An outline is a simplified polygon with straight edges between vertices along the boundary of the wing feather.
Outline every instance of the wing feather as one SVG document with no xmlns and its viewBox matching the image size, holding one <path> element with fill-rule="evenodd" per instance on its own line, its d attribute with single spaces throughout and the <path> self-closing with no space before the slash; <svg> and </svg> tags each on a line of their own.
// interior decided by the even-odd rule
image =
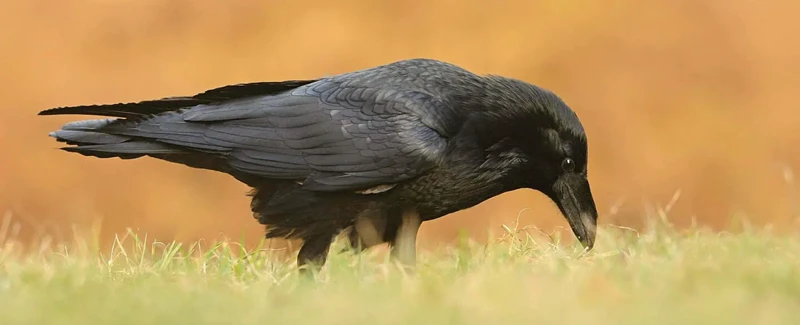
<svg viewBox="0 0 800 325">
<path fill-rule="evenodd" d="M 141 138 L 218 155 L 224 158 L 232 168 L 261 177 L 300 180 L 306 188 L 319 191 L 356 190 L 400 181 L 419 175 L 435 165 L 442 156 L 449 134 L 445 133 L 452 121 L 447 121 L 443 102 L 433 96 L 417 91 L 351 84 L 345 85 L 334 80 L 324 79 L 282 93 L 249 97 L 198 105 L 189 109 L 164 113 L 139 122 L 133 127 L 125 123 L 112 123 L 107 129 L 108 133 Z M 219 95 L 197 95 L 201 98 L 208 99 L 224 96 L 222 91 Z"/>
</svg>

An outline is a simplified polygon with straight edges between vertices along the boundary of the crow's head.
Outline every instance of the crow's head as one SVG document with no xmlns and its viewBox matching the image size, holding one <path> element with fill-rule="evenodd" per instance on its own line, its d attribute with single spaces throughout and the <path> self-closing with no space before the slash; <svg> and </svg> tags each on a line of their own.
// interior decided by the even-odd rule
<svg viewBox="0 0 800 325">
<path fill-rule="evenodd" d="M 585 248 L 589 249 L 593 247 L 596 235 L 597 211 L 587 177 L 587 140 L 583 127 L 575 113 L 557 96 L 549 91 L 517 80 L 499 77 L 489 77 L 486 98 L 481 104 L 484 108 L 482 112 L 481 141 L 487 162 L 503 174 L 500 181 L 510 189 L 529 188 L 542 192 L 555 202 L 576 236 Z"/>
</svg>

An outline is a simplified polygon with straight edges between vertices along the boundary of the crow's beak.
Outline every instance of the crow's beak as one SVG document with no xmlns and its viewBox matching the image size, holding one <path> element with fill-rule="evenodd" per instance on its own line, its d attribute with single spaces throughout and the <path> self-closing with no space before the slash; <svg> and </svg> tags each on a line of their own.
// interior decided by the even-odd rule
<svg viewBox="0 0 800 325">
<path fill-rule="evenodd" d="M 582 175 L 573 173 L 569 173 L 561 176 L 554 184 L 552 190 L 552 198 L 556 203 L 561 212 L 567 220 L 574 234 L 586 250 L 592 250 L 596 238 L 597 211 L 588 180 Z"/>
</svg>

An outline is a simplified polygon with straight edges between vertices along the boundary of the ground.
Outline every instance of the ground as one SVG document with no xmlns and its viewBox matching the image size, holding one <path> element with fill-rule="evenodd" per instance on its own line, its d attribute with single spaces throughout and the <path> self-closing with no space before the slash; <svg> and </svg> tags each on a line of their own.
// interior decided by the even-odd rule
<svg viewBox="0 0 800 325">
<path fill-rule="evenodd" d="M 206 247 L 146 242 L 133 236 L 123 236 L 113 250 L 92 253 L 89 244 L 17 255 L 8 245 L 0 253 L 0 324 L 442 324 L 799 324 L 800 316 L 800 236 L 760 229 L 720 232 L 699 229 L 679 231 L 664 225 L 641 231 L 609 226 L 601 228 L 595 250 L 583 255 L 578 245 L 564 243 L 531 229 L 509 226 L 487 246 L 465 241 L 446 250 L 421 252 L 417 274 L 405 274 L 378 255 L 333 254 L 326 268 L 312 279 L 298 277 L 292 263 L 262 250 L 245 253 L 233 242 Z"/>
</svg>

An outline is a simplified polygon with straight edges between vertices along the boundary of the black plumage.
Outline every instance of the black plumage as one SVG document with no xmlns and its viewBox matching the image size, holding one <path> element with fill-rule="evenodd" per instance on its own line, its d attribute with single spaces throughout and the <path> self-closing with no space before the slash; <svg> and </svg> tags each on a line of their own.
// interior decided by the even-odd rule
<svg viewBox="0 0 800 325">
<path fill-rule="evenodd" d="M 539 189 L 555 201 L 586 248 L 593 246 L 597 213 L 587 179 L 587 139 L 578 117 L 559 97 L 547 90 L 518 80 L 497 76 L 479 76 L 452 64 L 428 59 L 413 59 L 314 80 L 251 83 L 221 87 L 194 96 L 107 105 L 62 107 L 42 111 L 39 115 L 84 114 L 114 117 L 110 119 L 80 121 L 67 124 L 50 135 L 69 145 L 64 150 L 101 158 L 117 157 L 127 159 L 149 156 L 180 164 L 227 173 L 253 188 L 251 208 L 257 220 L 267 228 L 266 237 L 300 238 L 305 242 L 298 255 L 298 264 L 323 264 L 333 237 L 345 230 L 354 248 L 361 249 L 387 241 L 393 246 L 393 254 L 406 264 L 413 264 L 416 233 L 420 223 L 472 206 L 501 193 L 520 188 Z"/>
</svg>

